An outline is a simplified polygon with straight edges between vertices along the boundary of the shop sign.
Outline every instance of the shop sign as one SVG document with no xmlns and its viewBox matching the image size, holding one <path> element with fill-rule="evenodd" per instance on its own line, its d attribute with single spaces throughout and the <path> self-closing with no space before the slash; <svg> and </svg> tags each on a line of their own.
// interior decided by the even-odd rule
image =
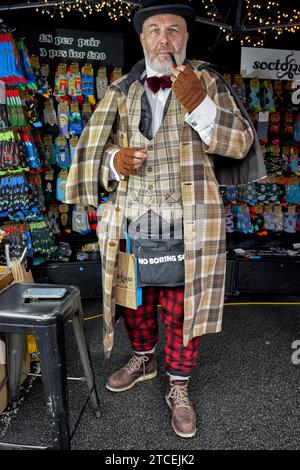
<svg viewBox="0 0 300 470">
<path fill-rule="evenodd" d="M 123 44 L 123 34 L 105 33 L 54 28 L 27 28 L 25 27 L 20 29 L 30 50 L 30 54 L 34 54 L 39 56 L 46 62 L 82 62 L 90 62 L 100 66 L 106 66 L 111 65 L 119 67 L 124 67 Z"/>
<path fill-rule="evenodd" d="M 241 47 L 241 68 L 240 66 L 241 75 L 246 78 L 255 77 L 262 79 L 285 80 L 291 80 L 293 81 L 300 80 L 300 51 L 284 50 L 261 48 Z"/>
</svg>

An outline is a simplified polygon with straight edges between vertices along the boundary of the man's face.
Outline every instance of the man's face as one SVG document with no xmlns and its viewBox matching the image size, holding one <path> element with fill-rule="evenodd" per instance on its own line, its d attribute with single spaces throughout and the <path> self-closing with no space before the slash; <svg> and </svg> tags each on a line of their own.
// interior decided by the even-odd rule
<svg viewBox="0 0 300 470">
<path fill-rule="evenodd" d="M 150 17 L 144 22 L 142 32 L 140 35 L 140 40 L 144 50 L 145 57 L 150 66 L 157 72 L 167 75 L 172 75 L 172 62 L 170 57 L 170 53 L 174 55 L 177 63 L 177 65 L 182 65 L 186 56 L 186 47 L 189 35 L 187 31 L 186 21 L 182 17 L 171 14 L 162 14 Z"/>
</svg>

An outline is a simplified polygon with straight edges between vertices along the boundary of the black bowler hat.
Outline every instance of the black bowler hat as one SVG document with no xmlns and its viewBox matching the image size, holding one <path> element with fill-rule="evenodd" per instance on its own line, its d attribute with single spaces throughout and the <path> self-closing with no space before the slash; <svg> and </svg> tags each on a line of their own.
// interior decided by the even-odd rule
<svg viewBox="0 0 300 470">
<path fill-rule="evenodd" d="M 140 34 L 142 31 L 143 24 L 146 19 L 152 16 L 162 14 L 172 14 L 177 15 L 182 17 L 186 20 L 187 26 L 187 30 L 191 31 L 193 24 L 194 26 L 196 15 L 194 9 L 186 4 L 177 0 L 157 0 L 142 0 L 140 9 L 136 12 L 133 19 L 133 23 L 137 33 Z"/>
</svg>

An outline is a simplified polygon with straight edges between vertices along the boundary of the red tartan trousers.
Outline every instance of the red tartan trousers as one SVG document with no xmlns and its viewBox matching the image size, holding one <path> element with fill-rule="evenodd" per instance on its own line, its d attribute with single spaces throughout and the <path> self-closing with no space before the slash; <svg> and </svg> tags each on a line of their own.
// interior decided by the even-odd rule
<svg viewBox="0 0 300 470">
<path fill-rule="evenodd" d="M 143 305 L 134 310 L 129 308 L 124 308 L 123 313 L 128 336 L 134 351 L 149 351 L 154 347 L 158 340 L 158 329 L 157 304 L 161 305 L 161 310 L 160 317 L 165 326 L 165 357 L 167 370 L 170 374 L 182 376 L 189 376 L 196 363 L 200 341 L 200 337 L 196 337 L 190 340 L 187 347 L 183 347 L 183 328 L 184 306 L 184 288 L 181 286 L 177 287 L 143 287 Z"/>
</svg>

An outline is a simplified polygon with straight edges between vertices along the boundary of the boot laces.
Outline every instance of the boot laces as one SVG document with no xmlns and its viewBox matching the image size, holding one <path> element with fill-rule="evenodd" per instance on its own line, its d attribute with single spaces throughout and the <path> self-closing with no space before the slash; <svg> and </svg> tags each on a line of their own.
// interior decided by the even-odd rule
<svg viewBox="0 0 300 470">
<path fill-rule="evenodd" d="M 143 372 L 145 375 L 145 363 L 149 361 L 149 358 L 145 355 L 136 355 L 134 354 L 129 361 L 123 368 L 125 370 L 130 374 L 140 369 L 141 365 L 143 365 Z"/>
<path fill-rule="evenodd" d="M 189 400 L 187 388 L 188 384 L 184 385 L 179 385 L 170 383 L 170 387 L 169 398 L 173 399 L 176 408 L 179 407 L 184 408 L 191 409 L 191 405 Z"/>
</svg>

